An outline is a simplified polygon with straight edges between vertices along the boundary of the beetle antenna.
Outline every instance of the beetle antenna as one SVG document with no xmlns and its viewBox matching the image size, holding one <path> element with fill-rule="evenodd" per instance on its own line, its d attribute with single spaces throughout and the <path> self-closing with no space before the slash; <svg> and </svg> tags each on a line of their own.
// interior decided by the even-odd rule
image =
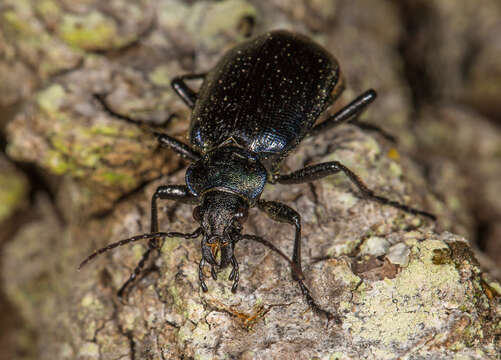
<svg viewBox="0 0 501 360">
<path fill-rule="evenodd" d="M 78 268 L 79 270 L 85 266 L 86 264 L 99 255 L 112 249 L 137 241 L 150 239 L 162 237 L 182 237 L 187 239 L 191 238 L 195 238 L 199 236 L 202 232 L 202 228 L 200 227 L 191 233 L 169 232 L 157 232 L 147 233 L 124 239 L 108 245 L 95 251 L 85 259 L 81 262 Z"/>
</svg>

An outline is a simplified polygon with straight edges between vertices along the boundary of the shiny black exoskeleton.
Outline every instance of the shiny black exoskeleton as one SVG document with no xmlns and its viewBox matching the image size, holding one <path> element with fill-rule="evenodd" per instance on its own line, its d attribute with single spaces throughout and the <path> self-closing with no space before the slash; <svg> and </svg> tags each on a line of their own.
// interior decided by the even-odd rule
<svg viewBox="0 0 501 360">
<path fill-rule="evenodd" d="M 161 185 L 153 195 L 151 207 L 151 232 L 120 241 L 97 251 L 84 260 L 81 267 L 98 254 L 127 243 L 149 238 L 149 248 L 128 280 L 119 291 L 119 296 L 141 271 L 151 252 L 159 248 L 159 236 L 193 238 L 201 236 L 202 257 L 199 270 L 200 283 L 203 290 L 207 291 L 203 270 L 204 265 L 210 265 L 212 277 L 216 278 L 215 266 L 224 267 L 231 264 L 232 270 L 230 277 L 233 282 L 232 290 L 236 291 L 239 280 L 238 264 L 234 254 L 234 244 L 243 239 L 255 240 L 269 246 L 290 262 L 293 277 L 299 284 L 310 306 L 330 318 L 331 314 L 319 308 L 314 301 L 303 281 L 304 277 L 301 265 L 301 218 L 296 211 L 284 204 L 259 198 L 266 183 L 294 184 L 312 181 L 342 171 L 355 184 L 365 197 L 409 212 L 434 219 L 433 215 L 374 194 L 352 171 L 335 161 L 306 167 L 288 174 L 279 174 L 280 161 L 307 136 L 314 135 L 348 121 L 363 128 L 379 130 L 373 126 L 359 122 L 357 118 L 365 107 L 375 99 L 376 93 L 370 89 L 342 109 L 319 124 L 315 123 L 320 114 L 339 96 L 343 89 L 338 63 L 327 51 L 304 36 L 285 31 L 273 31 L 243 43 L 226 53 L 213 70 L 206 74 L 187 75 L 174 79 L 172 83 L 174 90 L 192 110 L 189 146 L 165 134 L 155 133 L 160 142 L 193 162 L 186 172 L 186 185 Z M 266 240 L 255 235 L 242 234 L 242 225 L 246 219 L 248 210 L 255 206 L 276 221 L 290 223 L 296 228 L 292 261 Z M 201 227 L 188 234 L 158 232 L 157 199 L 180 201 L 197 205 L 192 214 Z M 204 79 L 200 90 L 197 94 L 184 81 Z"/>
</svg>

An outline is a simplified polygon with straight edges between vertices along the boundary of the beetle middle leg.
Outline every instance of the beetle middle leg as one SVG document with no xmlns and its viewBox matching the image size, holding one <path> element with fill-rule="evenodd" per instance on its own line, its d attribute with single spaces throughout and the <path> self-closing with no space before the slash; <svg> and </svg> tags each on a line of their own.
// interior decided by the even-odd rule
<svg viewBox="0 0 501 360">
<path fill-rule="evenodd" d="M 358 127 L 363 130 L 367 130 L 376 132 L 392 142 L 396 142 L 395 137 L 377 126 L 358 120 L 359 117 L 366 108 L 376 99 L 377 95 L 376 91 L 371 88 L 360 95 L 344 107 L 334 114 L 330 116 L 322 122 L 316 125 L 309 131 L 308 136 L 314 136 L 344 123 L 349 122 L 353 125 Z M 334 96 L 339 97 L 340 93 L 339 93 Z"/>
<path fill-rule="evenodd" d="M 289 174 L 275 176 L 274 181 L 284 184 L 295 184 L 313 181 L 331 175 L 342 172 L 355 184 L 364 197 L 377 202 L 394 207 L 411 214 L 424 216 L 429 218 L 432 220 L 436 220 L 436 218 L 433 214 L 417 209 L 387 198 L 374 194 L 373 190 L 369 189 L 359 177 L 349 169 L 339 162 L 333 161 L 305 167 Z"/>
<path fill-rule="evenodd" d="M 189 203 L 195 203 L 196 199 L 189 191 L 187 186 L 183 185 L 165 185 L 157 188 L 152 197 L 151 204 L 151 233 L 156 233 L 158 231 L 157 199 L 167 200 L 174 200 Z M 148 248 L 144 254 L 136 267 L 127 280 L 118 291 L 117 296 L 122 297 L 126 289 L 136 278 L 142 271 L 146 262 L 149 258 L 152 252 L 159 249 L 158 237 L 154 237 L 149 240 L 148 244 Z"/>
<path fill-rule="evenodd" d="M 158 142 L 162 145 L 168 147 L 183 157 L 193 161 L 198 161 L 201 157 L 200 153 L 188 145 L 166 134 L 161 133 L 154 131 L 152 132 L 156 137 Z M 145 124 L 128 116 L 116 112 L 110 108 L 105 99 L 105 95 L 101 94 L 94 94 L 94 98 L 99 102 L 104 110 L 110 115 L 117 118 L 137 125 L 144 128 Z M 146 128 L 151 131 L 149 127 Z"/>
</svg>

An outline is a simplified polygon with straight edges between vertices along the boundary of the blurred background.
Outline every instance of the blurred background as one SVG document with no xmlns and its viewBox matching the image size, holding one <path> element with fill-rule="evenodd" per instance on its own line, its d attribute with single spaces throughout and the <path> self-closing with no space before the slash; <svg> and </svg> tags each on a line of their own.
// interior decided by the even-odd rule
<svg viewBox="0 0 501 360">
<path fill-rule="evenodd" d="M 430 191 L 438 200 L 430 210 L 438 215 L 440 228 L 468 238 L 484 270 L 501 280 L 501 64 L 501 2 L 497 0 L 235 0 L 214 1 L 180 0 L 99 1 L 95 0 L 1 0 L 0 5 L 0 252 L 1 273 L 0 296 L 0 359 L 36 359 L 41 348 L 40 333 L 47 319 L 38 314 L 57 303 L 58 285 L 53 275 L 77 266 L 60 253 L 85 254 L 81 249 L 70 246 L 75 234 L 91 220 L 106 218 L 116 204 L 141 191 L 147 183 L 182 167 L 179 159 L 166 152 L 158 151 L 154 139 L 132 123 L 110 117 L 92 95 L 102 93 L 113 110 L 182 138 L 188 126 L 189 111 L 176 99 L 169 85 L 173 75 L 210 70 L 222 53 L 244 39 L 271 29 L 285 28 L 307 34 L 327 48 L 338 59 L 348 87 L 340 103 L 346 102 L 367 88 L 377 89 L 379 96 L 366 118 L 398 137 L 398 151 L 416 161 L 422 169 Z"/>
</svg>

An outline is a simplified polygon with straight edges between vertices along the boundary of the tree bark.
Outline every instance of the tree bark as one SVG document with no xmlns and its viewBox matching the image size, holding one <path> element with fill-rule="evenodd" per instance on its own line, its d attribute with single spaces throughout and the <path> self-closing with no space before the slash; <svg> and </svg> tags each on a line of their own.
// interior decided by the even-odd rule
<svg viewBox="0 0 501 360">
<path fill-rule="evenodd" d="M 458 356 L 495 359 L 500 349 L 500 286 L 479 263 L 468 240 L 477 236 L 478 218 L 496 225 L 500 217 L 500 130 L 472 110 L 466 110 L 460 96 L 437 90 L 434 103 L 422 96 L 409 72 L 416 73 L 416 66 L 409 58 L 421 43 L 413 44 L 413 52 L 406 52 L 410 39 L 408 11 L 420 2 L 323 0 L 319 1 L 155 1 L 116 2 L 8 1 L 0 10 L 0 73 L 9 74 L 0 89 L 0 103 L 8 105 L 20 100 L 25 103 L 7 127 L 7 155 L 16 162 L 31 162 L 48 175 L 48 196 L 36 192 L 32 206 L 38 218 L 21 226 L 2 251 L 3 290 L 25 323 L 24 359 L 290 359 L 333 358 L 338 359 L 451 358 Z M 115 294 L 141 258 L 147 244 L 138 243 L 112 250 L 78 272 L 77 266 L 91 251 L 121 239 L 149 231 L 151 195 L 160 184 L 184 184 L 185 162 L 158 146 L 148 127 L 164 131 L 186 142 L 190 113 L 168 86 L 175 75 L 208 71 L 226 50 L 253 34 L 257 35 L 275 27 L 307 33 L 337 56 L 348 88 L 329 112 L 334 112 L 367 88 L 376 88 L 380 97 L 362 117 L 398 137 L 398 145 L 348 124 L 303 142 L 283 166 L 290 170 L 325 161 L 340 161 L 360 176 L 376 194 L 437 214 L 437 223 L 365 199 L 342 173 L 306 185 L 266 185 L 262 199 L 282 201 L 301 213 L 305 281 L 321 308 L 340 314 L 342 325 L 328 322 L 312 312 L 291 276 L 288 262 L 261 244 L 241 241 L 234 250 L 241 269 L 239 291 L 232 295 L 228 268 L 219 272 L 217 282 L 207 277 L 208 293 L 201 292 L 198 281 L 199 242 L 177 238 L 165 239 L 161 252 L 148 265 L 148 270 L 122 301 Z M 291 225 L 272 222 L 263 213 L 252 211 L 243 231 L 264 237 L 292 257 L 294 230 Z M 190 205 L 161 202 L 159 231 L 191 232 L 197 228 Z M 136 121 L 129 121 L 111 115 L 95 95 L 101 96 L 112 110 Z M 443 85 L 435 76 L 429 86 Z M 474 138 L 460 134 L 476 130 Z M 475 195 L 465 193 L 474 183 Z M 482 179 L 493 179 L 484 186 Z"/>
</svg>

